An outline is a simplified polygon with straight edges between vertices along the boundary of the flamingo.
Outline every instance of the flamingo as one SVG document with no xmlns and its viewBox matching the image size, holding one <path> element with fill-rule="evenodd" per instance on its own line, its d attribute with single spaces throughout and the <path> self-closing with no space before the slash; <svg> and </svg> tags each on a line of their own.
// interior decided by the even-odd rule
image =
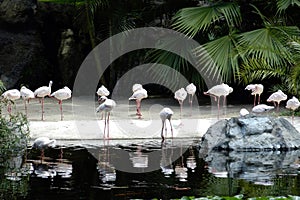
<svg viewBox="0 0 300 200">
<path fill-rule="evenodd" d="M 251 90 L 251 95 L 254 95 L 254 107 L 256 104 L 256 97 L 258 94 L 258 100 L 257 104 L 260 104 L 260 97 L 263 91 L 264 87 L 262 84 L 250 84 L 246 86 L 245 90 Z"/>
<path fill-rule="evenodd" d="M 99 97 L 98 100 L 99 100 L 101 96 L 106 96 L 106 97 L 110 95 L 110 93 L 108 89 L 104 86 L 102 84 L 102 86 L 98 88 L 97 92 L 96 92 Z"/>
<path fill-rule="evenodd" d="M 261 113 L 268 112 L 270 110 L 274 109 L 274 106 L 269 106 L 265 104 L 261 104 L 257 105 L 252 108 L 252 112 L 257 113 Z"/>
<path fill-rule="evenodd" d="M 287 101 L 286 106 L 287 109 L 291 109 L 292 111 L 292 123 L 294 123 L 294 114 L 295 110 L 299 108 L 300 104 L 299 100 L 294 96 L 292 98 Z"/>
<path fill-rule="evenodd" d="M 34 91 L 35 98 L 36 97 L 42 98 L 41 99 L 42 115 L 41 121 L 42 120 L 44 120 L 44 99 L 47 95 L 48 96 L 50 97 L 51 91 L 51 87 L 53 83 L 54 82 L 50 81 L 48 86 L 44 86 L 40 87 Z"/>
<path fill-rule="evenodd" d="M 66 85 L 65 87 L 56 91 L 51 94 L 51 97 L 53 97 L 57 99 L 59 103 L 60 107 L 61 115 L 61 122 L 63 119 L 63 114 L 62 101 L 71 98 L 72 92 Z"/>
<path fill-rule="evenodd" d="M 192 109 L 192 105 L 193 97 L 196 91 L 196 86 L 192 83 L 190 84 L 187 86 L 186 85 L 186 90 L 189 95 L 189 102 Z"/>
<path fill-rule="evenodd" d="M 107 96 L 105 97 L 109 96 L 110 93 L 108 89 L 103 85 L 102 86 L 98 88 L 97 92 L 96 92 L 98 96 L 98 102 L 101 103 L 99 104 L 104 103 L 100 101 L 100 97 L 103 96 Z M 103 118 L 103 114 L 102 112 L 101 121 Z"/>
<path fill-rule="evenodd" d="M 219 120 L 220 104 L 219 106 L 220 97 L 222 96 L 224 97 L 223 102 L 223 106 L 225 106 L 226 102 L 226 98 L 229 94 L 233 92 L 233 88 L 227 85 L 228 84 L 221 83 L 223 84 L 216 85 L 211 88 L 206 92 L 203 93 L 206 95 L 208 95 L 214 97 L 217 102 L 218 110 L 218 118 Z"/>
<path fill-rule="evenodd" d="M 287 95 L 285 94 L 280 90 L 278 90 L 278 91 L 271 94 L 267 100 L 267 102 L 273 102 L 275 107 L 276 107 L 276 102 L 277 104 L 277 113 L 279 110 L 280 102 L 285 100 L 287 99 Z"/>
<path fill-rule="evenodd" d="M 137 111 L 136 115 L 140 116 L 138 118 L 140 119 L 142 115 L 140 110 L 141 108 L 141 100 L 148 97 L 147 91 L 143 88 L 141 84 L 134 84 L 132 88 L 133 93 L 131 97 L 130 96 L 129 100 L 136 100 L 136 105 Z"/>
<path fill-rule="evenodd" d="M 247 109 L 243 108 L 240 110 L 240 117 L 243 117 L 249 114 L 249 111 Z"/>
<path fill-rule="evenodd" d="M 35 98 L 34 92 L 24 86 L 22 86 L 20 90 L 20 94 L 24 102 L 25 112 L 27 117 L 28 112 L 27 114 L 27 105 L 26 101 L 28 101 L 29 104 L 29 100 Z"/>
<path fill-rule="evenodd" d="M 180 119 L 182 115 L 182 109 L 183 103 L 187 96 L 187 93 L 185 89 L 183 88 L 181 88 L 175 92 L 174 97 L 176 99 L 177 99 L 180 105 Z"/>
<path fill-rule="evenodd" d="M 10 115 L 12 110 L 11 107 L 11 102 L 13 102 L 18 99 L 19 99 L 21 95 L 19 90 L 15 89 L 10 89 L 12 90 L 8 90 L 1 95 L 1 96 L 4 100 L 8 100 L 7 110 Z"/>
<path fill-rule="evenodd" d="M 104 96 L 100 97 L 100 98 L 103 103 L 99 105 L 96 109 L 97 114 L 99 112 L 103 112 L 105 113 L 105 117 L 104 121 L 105 119 L 104 132 L 103 130 L 104 135 L 103 135 L 105 139 L 105 134 L 106 126 L 107 124 L 107 138 L 109 138 L 109 121 L 110 113 L 116 105 L 116 103 L 115 101 Z"/>
<path fill-rule="evenodd" d="M 56 140 L 54 139 L 50 139 L 47 137 L 40 137 L 36 139 L 35 140 L 33 143 L 32 148 L 38 149 L 41 150 L 41 161 L 43 160 L 44 156 L 44 150 L 50 147 L 55 147 L 56 143 Z"/>
<path fill-rule="evenodd" d="M 171 122 L 171 118 L 174 112 L 169 108 L 167 107 L 161 110 L 159 114 L 162 121 L 162 127 L 161 134 L 162 142 L 163 142 L 165 138 L 164 137 L 163 130 L 165 126 L 165 131 L 167 135 L 166 119 L 167 121 L 167 118 L 170 124 L 172 136 L 173 139 L 173 128 Z"/>
</svg>

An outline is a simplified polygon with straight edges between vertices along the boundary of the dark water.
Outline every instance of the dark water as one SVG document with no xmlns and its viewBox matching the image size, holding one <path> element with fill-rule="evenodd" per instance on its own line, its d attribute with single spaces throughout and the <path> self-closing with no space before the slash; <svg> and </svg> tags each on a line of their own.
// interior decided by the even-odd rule
<svg viewBox="0 0 300 200">
<path fill-rule="evenodd" d="M 204 158 L 199 158 L 197 145 L 187 146 L 169 143 L 162 145 L 158 142 L 146 142 L 142 144 L 84 146 L 59 146 L 55 148 L 45 150 L 45 156 L 43 160 L 39 159 L 42 153 L 38 150 L 29 150 L 24 156 L 14 157 L 1 165 L 0 199 L 92 199 L 144 199 L 155 198 L 164 199 L 179 198 L 186 196 L 204 197 L 209 196 L 231 196 L 242 194 L 246 197 L 300 195 L 299 160 L 299 151 L 285 152 L 212 152 Z"/>
</svg>

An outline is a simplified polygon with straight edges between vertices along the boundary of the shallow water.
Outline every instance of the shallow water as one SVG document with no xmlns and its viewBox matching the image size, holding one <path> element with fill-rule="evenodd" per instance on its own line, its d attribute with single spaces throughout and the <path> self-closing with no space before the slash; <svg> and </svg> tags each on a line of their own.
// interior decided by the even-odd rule
<svg viewBox="0 0 300 200">
<path fill-rule="evenodd" d="M 100 141 L 99 144 L 81 146 L 77 145 L 59 146 L 53 149 L 47 149 L 44 153 L 45 157 L 41 160 L 41 152 L 37 150 L 30 150 L 23 156 L 11 158 L 6 165 L 2 165 L 1 170 L 0 199 L 135 199 L 158 198 L 162 199 L 179 198 L 183 196 L 233 196 L 241 193 L 246 197 L 293 195 L 300 196 L 299 151 L 287 152 L 213 152 L 203 158 L 199 157 L 197 144 L 190 145 L 183 145 L 184 141 L 168 141 L 163 145 L 158 141 L 143 141 L 123 144 L 122 140 L 111 145 Z"/>
</svg>

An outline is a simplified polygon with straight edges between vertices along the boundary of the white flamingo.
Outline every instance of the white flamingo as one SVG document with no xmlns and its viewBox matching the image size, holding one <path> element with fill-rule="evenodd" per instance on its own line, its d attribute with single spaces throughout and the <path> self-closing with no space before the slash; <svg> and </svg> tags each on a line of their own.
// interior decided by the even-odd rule
<svg viewBox="0 0 300 200">
<path fill-rule="evenodd" d="M 103 85 L 102 86 L 98 88 L 97 92 L 96 92 L 99 97 L 98 99 L 100 99 L 101 96 L 106 96 L 106 97 L 110 95 L 110 93 L 108 89 Z"/>
<path fill-rule="evenodd" d="M 51 87 L 53 83 L 54 82 L 50 81 L 48 86 L 44 86 L 40 87 L 34 91 L 35 98 L 36 97 L 41 98 L 40 102 L 41 102 L 42 113 L 42 117 L 41 120 L 44 120 L 44 99 L 47 95 L 48 96 L 50 97 L 51 93 Z"/>
<path fill-rule="evenodd" d="M 165 134 L 167 134 L 167 131 L 166 120 L 168 120 L 171 128 L 172 137 L 173 139 L 173 128 L 171 122 L 171 118 L 174 113 L 171 109 L 166 107 L 161 110 L 159 114 L 162 121 L 162 125 L 161 136 L 163 142 L 165 138 L 163 132 L 164 126 L 165 128 Z"/>
<path fill-rule="evenodd" d="M 141 100 L 148 97 L 147 91 L 143 88 L 141 84 L 134 84 L 132 88 L 133 93 L 131 97 L 130 96 L 129 100 L 136 100 L 136 105 L 137 111 L 136 115 L 140 116 L 138 118 L 140 119 L 142 115 L 141 112 Z"/>
<path fill-rule="evenodd" d="M 255 107 L 256 103 L 256 97 L 258 94 L 258 100 L 257 104 L 260 104 L 260 97 L 264 89 L 264 86 L 261 84 L 250 84 L 246 86 L 245 90 L 251 90 L 251 95 L 254 95 L 254 104 L 253 104 Z"/>
<path fill-rule="evenodd" d="M 227 85 L 227 84 L 221 83 L 223 84 L 216 85 L 211 88 L 206 92 L 203 93 L 206 95 L 208 95 L 214 97 L 217 102 L 218 112 L 218 118 L 219 120 L 220 105 L 219 100 L 220 102 L 220 97 L 223 96 L 223 106 L 227 105 L 226 104 L 226 98 L 229 94 L 233 92 L 233 88 Z"/>
<path fill-rule="evenodd" d="M 62 104 L 63 100 L 67 100 L 67 99 L 71 98 L 72 94 L 72 92 L 66 85 L 65 87 L 56 91 L 51 94 L 51 97 L 53 97 L 57 99 L 60 106 L 61 116 L 61 120 L 63 120 L 63 111 Z"/>
<path fill-rule="evenodd" d="M 269 106 L 265 104 L 260 104 L 258 105 L 257 105 L 252 108 L 252 112 L 257 113 L 264 113 L 269 111 L 270 110 L 274 109 L 276 107 L 272 106 Z"/>
<path fill-rule="evenodd" d="M 240 117 L 243 117 L 249 114 L 249 111 L 247 109 L 243 108 L 242 108 L 239 113 L 240 113 Z"/>
<path fill-rule="evenodd" d="M 276 107 L 276 102 L 277 104 L 277 113 L 279 110 L 281 100 L 282 101 L 287 100 L 287 95 L 285 94 L 280 90 L 278 90 L 278 91 L 271 94 L 267 100 L 267 102 L 273 102 L 275 107 Z"/>
<path fill-rule="evenodd" d="M 110 93 L 108 89 L 103 85 L 102 86 L 98 88 L 97 92 L 96 92 L 98 96 L 98 101 L 100 104 L 104 102 L 101 102 L 101 97 L 104 96 L 106 97 L 110 95 Z M 102 120 L 103 118 L 103 114 L 102 112 L 101 119 Z"/>
<path fill-rule="evenodd" d="M 20 94 L 24 102 L 25 112 L 27 117 L 28 112 L 27 111 L 27 105 L 26 100 L 29 104 L 29 100 L 35 98 L 34 93 L 34 92 L 24 86 L 22 86 L 20 90 Z"/>
<path fill-rule="evenodd" d="M 44 156 L 44 150 L 50 147 L 55 147 L 56 143 L 56 140 L 54 139 L 50 139 L 47 137 L 40 137 L 36 139 L 35 140 L 33 143 L 32 148 L 39 149 L 41 152 L 41 161 L 43 160 Z"/>
<path fill-rule="evenodd" d="M 292 98 L 287 101 L 286 106 L 287 109 L 291 109 L 292 111 L 292 123 L 294 123 L 294 114 L 295 110 L 299 108 L 300 104 L 299 100 L 294 96 Z"/>
<path fill-rule="evenodd" d="M 109 138 L 109 121 L 110 113 L 116 105 L 116 103 L 115 101 L 104 96 L 102 96 L 101 98 L 100 96 L 102 103 L 103 101 L 103 103 L 99 105 L 96 109 L 96 112 L 104 112 L 105 116 L 105 122 L 103 134 L 104 138 L 105 138 L 106 125 L 107 127 L 107 138 Z"/>
<path fill-rule="evenodd" d="M 18 99 L 20 98 L 20 91 L 16 89 L 12 89 L 5 91 L 1 96 L 3 99 L 8 101 L 7 108 L 8 113 L 11 114 L 12 109 L 11 108 L 11 102 L 13 102 Z"/>
<path fill-rule="evenodd" d="M 196 90 L 196 86 L 192 83 L 190 84 L 187 86 L 186 85 L 186 90 L 189 95 L 189 99 L 190 107 L 192 108 L 193 97 L 195 94 Z"/>
<path fill-rule="evenodd" d="M 175 92 L 174 97 L 176 99 L 177 99 L 180 105 L 180 119 L 182 115 L 182 109 L 183 103 L 187 96 L 187 93 L 185 89 L 183 88 L 181 88 Z"/>
</svg>

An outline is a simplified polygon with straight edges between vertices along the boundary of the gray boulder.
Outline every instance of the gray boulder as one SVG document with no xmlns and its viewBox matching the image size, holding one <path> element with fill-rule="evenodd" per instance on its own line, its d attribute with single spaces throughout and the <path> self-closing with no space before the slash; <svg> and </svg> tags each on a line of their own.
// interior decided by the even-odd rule
<svg viewBox="0 0 300 200">
<path fill-rule="evenodd" d="M 277 150 L 291 150 L 300 148 L 300 134 L 293 125 L 289 123 L 286 119 L 267 116 L 261 116 L 247 115 L 244 117 L 234 117 L 228 120 L 224 119 L 219 121 L 210 127 L 202 138 L 200 145 L 200 155 L 207 155 L 212 150 L 224 150 L 247 151 Z"/>
</svg>

